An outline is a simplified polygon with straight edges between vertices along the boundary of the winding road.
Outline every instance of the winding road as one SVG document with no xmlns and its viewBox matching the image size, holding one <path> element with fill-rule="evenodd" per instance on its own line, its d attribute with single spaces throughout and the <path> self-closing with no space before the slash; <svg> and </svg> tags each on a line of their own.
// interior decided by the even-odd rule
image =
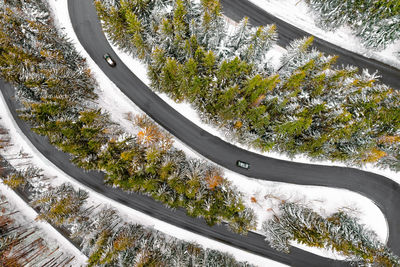
<svg viewBox="0 0 400 267">
<path fill-rule="evenodd" d="M 290 254 L 281 253 L 269 247 L 261 235 L 251 232 L 246 236 L 237 235 L 229 231 L 225 225 L 208 226 L 203 219 L 199 219 L 188 216 L 183 209 L 172 210 L 166 207 L 152 198 L 132 192 L 129 193 L 122 190 L 104 185 L 104 174 L 100 172 L 90 171 L 86 171 L 77 167 L 71 163 L 69 155 L 60 151 L 50 144 L 47 138 L 34 133 L 26 122 L 20 119 L 16 110 L 21 107 L 15 99 L 15 89 L 9 84 L 0 79 L 0 89 L 13 118 L 20 129 L 35 148 L 52 163 L 67 174 L 82 184 L 103 195 L 120 203 L 158 219 L 189 231 L 252 253 L 268 258 L 272 260 L 292 266 L 306 267 L 313 266 L 349 266 L 347 263 L 335 261 L 312 254 L 293 247 Z"/>
<path fill-rule="evenodd" d="M 222 5 L 224 14 L 236 21 L 240 21 L 244 16 L 248 17 L 252 25 L 257 26 L 271 24 L 276 24 L 279 37 L 277 44 L 283 47 L 287 46 L 292 40 L 312 35 L 303 30 L 292 25 L 268 13 L 264 10 L 247 0 L 220 0 Z M 313 44 L 314 47 L 321 51 L 331 55 L 338 55 L 337 65 L 351 65 L 359 67 L 361 69 L 368 69 L 369 73 L 373 73 L 377 71 L 381 77 L 382 82 L 396 89 L 400 89 L 400 70 L 386 64 L 373 59 L 367 58 L 361 55 L 352 52 L 337 46 L 315 36 Z"/>
<path fill-rule="evenodd" d="M 356 169 L 294 163 L 265 157 L 236 147 L 206 132 L 178 113 L 155 94 L 132 73 L 121 61 L 113 51 L 102 32 L 94 7 L 91 0 L 68 0 L 70 17 L 79 40 L 92 58 L 113 82 L 140 108 L 172 134 L 199 153 L 222 166 L 247 176 L 265 180 L 284 182 L 307 185 L 315 185 L 342 188 L 357 192 L 373 200 L 387 217 L 390 235 L 388 245 L 396 254 L 400 254 L 400 230 L 397 223 L 400 219 L 400 215 L 397 211 L 397 205 L 400 201 L 400 186 L 391 180 L 376 174 L 361 171 Z M 0 87 L 15 121 L 34 146 L 54 164 L 66 173 L 83 184 L 102 194 L 123 204 L 174 225 L 210 238 L 291 266 L 347 266 L 347 263 L 324 258 L 293 247 L 290 254 L 280 253 L 270 248 L 261 235 L 250 233 L 246 236 L 242 236 L 229 232 L 224 225 L 210 227 L 202 220 L 187 216 L 182 209 L 172 211 L 153 199 L 139 194 L 125 192 L 115 188 L 108 187 L 103 184 L 103 174 L 98 172 L 88 172 L 78 168 L 71 163 L 68 155 L 59 151 L 49 144 L 47 139 L 32 132 L 27 124 L 19 119 L 16 112 L 18 105 L 13 97 L 14 89 L 8 84 L 0 80 Z M 117 64 L 116 68 L 110 68 L 101 56 L 107 52 L 116 60 Z M 251 164 L 251 170 L 245 170 L 237 167 L 235 163 L 238 158 Z"/>
</svg>

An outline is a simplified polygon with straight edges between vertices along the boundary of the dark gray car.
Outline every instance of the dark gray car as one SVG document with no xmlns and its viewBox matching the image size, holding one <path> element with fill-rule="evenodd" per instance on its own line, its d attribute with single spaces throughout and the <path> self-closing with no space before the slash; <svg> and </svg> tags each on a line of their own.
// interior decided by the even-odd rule
<svg viewBox="0 0 400 267">
<path fill-rule="evenodd" d="M 249 169 L 250 168 L 250 164 L 242 161 L 238 160 L 236 163 L 237 166 L 245 169 Z"/>
</svg>

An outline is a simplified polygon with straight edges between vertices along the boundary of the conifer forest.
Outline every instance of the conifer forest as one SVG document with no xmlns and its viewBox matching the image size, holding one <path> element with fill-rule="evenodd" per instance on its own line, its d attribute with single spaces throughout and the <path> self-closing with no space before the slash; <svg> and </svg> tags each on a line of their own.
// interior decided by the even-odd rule
<svg viewBox="0 0 400 267">
<path fill-rule="evenodd" d="M 280 29 L 273 25 L 253 27 L 248 17 L 233 25 L 228 23 L 219 0 L 79 0 L 93 2 L 104 32 L 111 43 L 142 62 L 146 69 L 152 91 L 165 94 L 178 103 L 189 103 L 205 124 L 214 126 L 242 145 L 259 152 L 277 152 L 292 158 L 301 155 L 311 160 L 327 161 L 357 168 L 368 165 L 398 173 L 400 169 L 400 91 L 381 83 L 379 74 L 351 66 L 336 65 L 337 56 L 323 53 L 314 48 L 312 36 L 292 40 L 275 65 L 267 55 L 277 44 Z M 126 119 L 135 132 L 129 132 L 112 118 L 98 102 L 100 85 L 86 59 L 57 24 L 48 0 L 0 0 L 0 78 L 15 88 L 15 99 L 19 105 L 18 115 L 34 133 L 44 137 L 53 146 L 69 155 L 72 163 L 86 172 L 100 172 L 104 174 L 104 186 L 126 193 L 142 194 L 167 207 L 171 213 L 181 209 L 189 216 L 205 222 L 209 228 L 223 224 L 240 239 L 253 232 L 263 236 L 265 247 L 272 247 L 277 255 L 290 254 L 294 242 L 310 247 L 333 251 L 355 266 L 400 266 L 400 259 L 355 214 L 342 209 L 328 216 L 310 206 L 294 201 L 281 201 L 270 218 L 262 221 L 248 204 L 240 188 L 231 181 L 222 166 L 190 155 L 176 143 L 176 138 L 146 114 L 127 114 Z M 48 238 L 37 223 L 45 221 L 87 258 L 86 266 L 255 266 L 232 254 L 179 238 L 137 221 L 131 221 L 110 203 L 100 203 L 93 191 L 75 182 L 61 182 L 48 175 L 33 163 L 22 166 L 11 162 L 25 155 L 22 151 L 11 158 L 6 152 L 12 145 L 9 131 L 1 123 L 1 118 L 8 115 L 0 113 L 0 183 L 21 198 L 37 216 L 31 221 L 19 214 L 18 207 L 0 190 L 0 266 L 71 266 L 75 259 L 63 246 Z M 346 0 L 303 0 L 318 16 L 320 26 L 329 31 L 347 24 L 365 47 L 380 50 L 400 39 L 400 3 L 395 0 L 354 1 Z"/>
</svg>

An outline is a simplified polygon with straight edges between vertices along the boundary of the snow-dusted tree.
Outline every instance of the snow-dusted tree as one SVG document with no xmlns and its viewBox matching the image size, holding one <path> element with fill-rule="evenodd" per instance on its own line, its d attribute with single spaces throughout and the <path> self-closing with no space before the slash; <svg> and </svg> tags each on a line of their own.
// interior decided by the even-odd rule
<svg viewBox="0 0 400 267">
<path fill-rule="evenodd" d="M 89 258 L 88 260 L 89 266 L 107 266 L 111 265 L 118 266 L 187 266 L 191 265 L 196 266 L 251 266 L 246 263 L 238 262 L 230 255 L 214 250 L 205 249 L 194 243 L 190 243 L 167 236 L 151 228 L 146 228 L 140 225 L 124 223 L 114 209 L 106 208 L 93 215 L 89 221 L 85 222 L 85 226 L 79 234 L 83 237 L 82 242 L 83 251 Z"/>
<path fill-rule="evenodd" d="M 276 25 L 268 25 L 266 26 L 262 26 L 256 29 L 251 37 L 249 44 L 243 58 L 246 61 L 255 65 L 259 72 L 262 72 L 268 68 L 269 64 L 266 60 L 266 54 L 271 48 L 275 44 L 278 37 L 276 31 Z"/>
<path fill-rule="evenodd" d="M 102 146 L 103 146 L 112 138 L 118 136 L 119 132 L 118 128 L 114 126 L 104 113 L 102 115 L 100 110 L 84 110 L 77 114 L 71 115 L 74 117 L 69 117 L 68 106 L 69 102 L 58 99 L 55 102 L 49 101 L 47 103 L 31 104 L 29 109 L 23 113 L 23 118 L 32 121 L 34 125 L 33 129 L 36 133 L 48 136 L 51 143 L 59 147 L 64 151 L 70 153 L 74 156 L 73 161 L 81 167 L 88 169 L 97 167 L 98 155 Z"/>
<path fill-rule="evenodd" d="M 104 30 L 108 35 L 112 42 L 127 52 L 129 52 L 135 49 L 132 43 L 132 39 L 128 33 L 130 31 L 135 33 L 136 28 L 140 28 L 140 25 L 131 25 L 131 29 L 128 29 L 128 23 L 122 8 L 118 4 L 118 7 L 114 7 L 106 8 L 100 1 L 96 1 L 95 3 L 99 18 L 103 23 Z M 134 18 L 130 17 L 130 22 L 133 22 Z M 126 3 L 130 2 L 124 1 Z M 126 7 L 124 4 L 124 8 Z"/>
<path fill-rule="evenodd" d="M 199 44 L 203 46 L 206 50 L 210 50 L 219 53 L 224 45 L 223 43 L 225 38 L 227 37 L 226 28 L 226 24 L 222 16 L 220 4 L 218 0 L 201 0 L 201 7 L 198 14 L 197 12 L 193 14 L 193 19 L 197 24 L 191 26 L 192 32 L 199 40 Z"/>
<path fill-rule="evenodd" d="M 13 189 L 22 188 L 26 185 L 26 181 L 24 176 L 20 173 L 12 173 L 3 178 L 2 176 L 2 182 L 6 185 Z"/>
<path fill-rule="evenodd" d="M 337 0 L 306 0 L 310 7 L 317 12 L 320 20 L 318 24 L 333 30 L 343 25 L 349 26 L 356 35 L 360 36 L 364 44 L 369 47 L 380 49 L 393 42 L 400 39 L 400 7 L 397 0 L 389 0 L 359 1 L 347 0 L 343 1 Z"/>
<path fill-rule="evenodd" d="M 395 255 L 383 244 L 378 239 L 375 233 L 369 230 L 363 225 L 360 224 L 357 219 L 341 211 L 333 214 L 326 218 L 312 210 L 300 204 L 288 202 L 284 202 L 280 204 L 279 210 L 272 219 L 265 221 L 262 228 L 270 245 L 274 248 L 288 253 L 290 249 L 289 241 L 295 241 L 313 247 L 325 248 L 334 250 L 344 256 L 349 260 L 361 264 L 379 264 L 379 266 L 398 266 L 400 263 L 400 258 Z"/>
<path fill-rule="evenodd" d="M 313 41 L 314 37 L 310 37 L 306 38 L 293 40 L 286 48 L 286 52 L 280 57 L 280 65 L 277 70 L 281 77 L 285 78 L 292 74 L 298 67 L 302 66 L 312 59 L 316 57 L 321 53 L 314 49 L 310 51 L 310 47 Z"/>
<path fill-rule="evenodd" d="M 227 51 L 227 54 L 223 55 L 224 60 L 225 59 L 231 59 L 237 56 L 241 59 L 243 59 L 245 54 L 248 52 L 246 51 L 249 47 L 251 41 L 251 37 L 253 33 L 252 28 L 247 17 L 245 17 L 240 21 L 238 26 L 236 27 L 235 28 L 234 32 L 227 38 L 229 38 L 226 43 L 225 46 L 229 48 L 229 51 Z"/>
<path fill-rule="evenodd" d="M 25 186 L 33 179 L 38 178 L 42 176 L 41 172 L 42 170 L 38 168 L 31 166 L 27 168 L 19 171 L 14 171 L 2 178 L 3 183 L 13 189 L 18 189 L 16 188 L 24 189 Z"/>
<path fill-rule="evenodd" d="M 83 205 L 88 197 L 88 193 L 80 189 L 77 192 L 71 185 L 65 184 L 61 185 L 51 189 L 47 192 L 32 199 L 32 206 L 39 208 L 39 212 L 38 219 L 42 220 L 46 220 L 57 225 L 64 225 L 75 223 L 77 221 L 85 219 L 85 212 Z"/>
<path fill-rule="evenodd" d="M 183 77 L 183 66 L 174 58 L 167 58 L 165 63 L 161 70 L 160 77 L 160 87 L 167 91 L 171 97 L 175 100 L 179 102 L 183 101 L 183 97 L 181 88 Z"/>
<path fill-rule="evenodd" d="M 327 231 L 324 218 L 319 215 L 310 209 L 294 203 L 284 202 L 286 203 L 281 204 L 279 214 L 274 215 L 274 219 L 264 222 L 263 227 L 267 240 L 273 248 L 283 251 L 289 252 L 289 241 L 294 240 L 307 245 L 323 248 L 328 239 L 326 235 Z"/>
</svg>

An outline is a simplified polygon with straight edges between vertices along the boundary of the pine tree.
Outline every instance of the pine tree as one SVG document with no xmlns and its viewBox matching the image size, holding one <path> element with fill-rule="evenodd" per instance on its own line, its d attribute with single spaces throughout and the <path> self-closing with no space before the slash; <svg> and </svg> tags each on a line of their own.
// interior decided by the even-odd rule
<svg viewBox="0 0 400 267">
<path fill-rule="evenodd" d="M 131 35 L 131 41 L 135 50 L 130 51 L 130 52 L 135 54 L 138 58 L 147 62 L 149 61 L 149 57 L 151 49 L 146 41 L 146 39 L 143 33 L 144 32 L 144 28 L 142 25 L 141 21 L 136 14 L 129 9 L 125 7 L 124 14 L 126 18 L 127 22 L 128 34 Z"/>
<path fill-rule="evenodd" d="M 74 223 L 74 221 L 83 219 L 84 215 L 84 210 L 82 206 L 85 202 L 88 196 L 88 192 L 81 190 L 75 191 L 71 185 L 63 184 L 55 188 L 40 196 L 38 196 L 31 201 L 32 205 L 39 208 L 40 212 L 38 219 L 42 220 L 46 220 L 57 225 L 62 225 L 70 223 Z"/>
<path fill-rule="evenodd" d="M 201 18 L 197 24 L 192 28 L 194 28 L 192 32 L 197 36 L 200 44 L 207 50 L 218 51 L 224 40 L 227 36 L 225 28 L 226 28 L 226 24 L 223 19 L 221 11 L 221 7 L 218 0 L 201 0 L 201 10 L 199 15 L 202 14 Z"/>
<path fill-rule="evenodd" d="M 327 1 L 315 0 L 308 0 L 306 1 L 312 9 L 316 11 L 320 19 L 318 24 L 326 28 L 334 30 L 343 25 L 349 26 L 357 36 L 360 36 L 365 46 L 380 49 L 384 48 L 389 44 L 400 39 L 400 7 L 397 0 L 381 1 L 352 1 L 348 0 L 344 1 L 332 0 Z"/>
<path fill-rule="evenodd" d="M 289 242 L 293 240 L 311 247 L 315 247 L 332 249 L 338 252 L 349 260 L 361 264 L 374 264 L 378 263 L 382 266 L 396 266 L 400 264 L 400 258 L 395 255 L 383 244 L 379 242 L 375 233 L 367 229 L 362 225 L 356 219 L 341 211 L 333 214 L 326 218 L 308 208 L 298 204 L 287 202 L 283 202 L 280 206 L 279 214 L 275 214 L 273 218 L 264 222 L 262 228 L 270 245 L 277 250 L 289 253 Z"/>
<path fill-rule="evenodd" d="M 183 66 L 174 58 L 167 58 L 166 62 L 161 71 L 160 76 L 160 86 L 175 100 L 179 102 L 183 101 L 183 96 L 180 89 L 181 87 L 181 83 L 183 71 Z"/>
<path fill-rule="evenodd" d="M 262 26 L 258 28 L 251 37 L 248 47 L 246 48 L 247 52 L 243 57 L 246 61 L 253 64 L 257 67 L 259 72 L 261 72 L 265 70 L 267 64 L 265 56 L 268 50 L 275 44 L 278 37 L 276 31 L 276 25 L 268 25 L 266 26 Z"/>
<path fill-rule="evenodd" d="M 227 55 L 223 55 L 224 58 L 230 59 L 234 57 L 238 57 L 242 60 L 244 59 L 250 44 L 252 36 L 253 33 L 249 22 L 247 17 L 241 20 L 239 24 L 235 29 L 234 33 L 230 36 L 225 46 L 229 48 L 230 50 Z"/>
</svg>

